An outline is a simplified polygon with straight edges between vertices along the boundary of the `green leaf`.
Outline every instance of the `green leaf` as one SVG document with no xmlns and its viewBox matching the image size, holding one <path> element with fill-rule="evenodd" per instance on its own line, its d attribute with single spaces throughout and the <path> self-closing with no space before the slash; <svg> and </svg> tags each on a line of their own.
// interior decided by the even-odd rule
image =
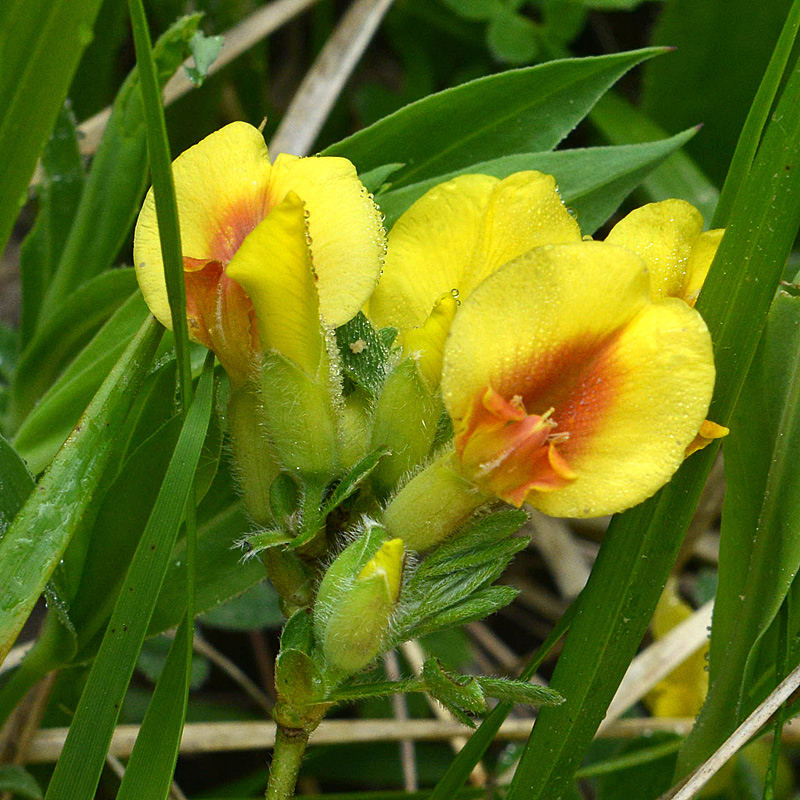
<svg viewBox="0 0 800 800">
<path fill-rule="evenodd" d="M 364 389 L 372 395 L 378 395 L 385 379 L 390 350 L 380 335 L 363 313 L 359 312 L 356 316 L 344 325 L 336 329 L 335 335 L 338 348 L 341 366 L 345 376 L 357 386 Z"/>
<path fill-rule="evenodd" d="M 485 694 L 490 697 L 520 705 L 538 706 L 547 705 L 559 705 L 564 702 L 564 698 L 556 692 L 548 688 L 524 681 L 499 678 L 476 677 L 476 680 Z"/>
<path fill-rule="evenodd" d="M 279 598 L 272 585 L 262 580 L 241 594 L 202 615 L 200 620 L 204 626 L 232 631 L 247 631 L 280 628 L 284 621 L 279 605 Z"/>
<path fill-rule="evenodd" d="M 194 659 L 187 658 L 191 626 L 184 620 L 180 626 L 172 643 L 135 743 L 116 800 L 139 800 L 143 798 L 161 798 L 168 797 L 179 750 L 186 710 L 186 686 L 189 680 L 189 671 L 194 677 Z"/>
<path fill-rule="evenodd" d="M 37 187 L 38 209 L 36 223 L 22 244 L 20 255 L 20 273 L 22 289 L 21 338 L 24 347 L 31 340 L 39 323 L 39 311 L 46 287 L 60 255 L 72 224 L 85 182 L 84 168 L 78 145 L 71 105 L 67 102 L 62 108 L 41 158 L 42 178 Z"/>
<path fill-rule="evenodd" d="M 674 154 L 642 180 L 642 188 L 652 202 L 673 198 L 683 199 L 693 204 L 701 213 L 707 222 L 712 219 L 719 197 L 719 191 L 699 167 L 683 150 Z M 649 142 L 661 139 L 666 135 L 666 131 L 622 97 L 610 92 L 601 99 L 590 113 L 589 120 L 610 144 L 619 145 Z M 708 131 L 700 134 L 708 137 Z"/>
<path fill-rule="evenodd" d="M 140 94 L 138 73 L 135 69 L 126 80 L 116 98 L 111 115 L 94 159 L 75 219 L 43 303 L 41 319 L 46 319 L 77 286 L 110 267 L 129 234 L 131 226 L 139 210 L 147 179 L 147 157 L 144 115 Z M 193 15 L 179 20 L 161 36 L 155 47 L 159 83 L 162 87 L 188 55 L 189 43 L 199 24 L 200 15 Z"/>
<path fill-rule="evenodd" d="M 679 150 L 696 132 L 692 129 L 671 138 L 648 143 L 550 152 L 518 154 L 472 165 L 468 171 L 502 178 L 522 170 L 536 170 L 555 176 L 564 202 L 575 211 L 584 233 L 591 234 L 616 210 L 624 198 L 661 164 Z M 419 197 L 434 186 L 461 173 L 455 172 L 380 194 L 377 199 L 389 226 Z"/>
<path fill-rule="evenodd" d="M 795 533 L 800 527 L 800 485 L 794 468 L 800 440 L 800 298 L 783 291 L 774 301 L 759 348 L 750 369 L 731 422 L 731 431 L 724 444 L 727 489 L 723 509 L 719 573 L 709 655 L 709 695 L 684 752 L 715 750 L 752 709 L 749 695 L 759 675 L 754 674 L 755 649 L 774 620 L 800 568 L 800 541 Z M 761 697 L 783 676 L 771 675 L 772 684 L 760 688 L 756 694 Z"/>
<path fill-rule="evenodd" d="M 10 792 L 20 800 L 42 800 L 43 796 L 42 792 L 37 782 L 31 774 L 21 767 L 17 766 L 0 766 L 0 791 L 5 792 Z"/>
<path fill-rule="evenodd" d="M 4 658 L 62 556 L 98 485 L 113 445 L 115 433 L 120 429 L 151 360 L 163 329 L 153 320 L 149 320 L 140 330 L 91 402 L 80 422 L 0 542 L 0 561 L 5 595 L 0 606 L 0 658 Z"/>
<path fill-rule="evenodd" d="M 111 318 L 64 371 L 54 385 L 50 388 L 17 431 L 13 444 L 35 474 L 41 472 L 50 462 L 64 442 L 91 398 L 105 379 L 137 331 L 147 320 L 149 312 L 138 291 L 117 310 Z"/>
<path fill-rule="evenodd" d="M 378 448 L 366 456 L 353 466 L 342 478 L 325 501 L 321 514 L 322 520 L 331 513 L 349 498 L 369 477 L 381 461 L 388 453 L 387 448 Z"/>
<path fill-rule="evenodd" d="M 89 800 L 93 798 L 124 695 L 149 624 L 171 558 L 173 546 L 191 494 L 196 470 L 212 411 L 213 373 L 209 368 L 202 376 L 195 400 L 190 407 L 160 492 L 138 546 L 98 653 L 87 680 L 63 749 L 47 792 L 49 798 L 68 797 L 72 800 Z"/>
<path fill-rule="evenodd" d="M 581 598 L 579 609 L 550 684 L 568 699 L 562 707 L 542 709 L 509 793 L 509 800 L 553 797 L 566 790 L 645 631 L 716 454 L 716 447 L 711 446 L 687 460 L 667 487 L 645 503 L 614 518 Z M 752 169 L 738 195 L 727 229 L 697 305 L 711 332 L 717 363 L 717 389 L 708 417 L 725 425 L 729 420 L 753 356 L 800 219 L 800 171 L 784 168 L 800 159 L 800 67 L 794 68 L 766 131 Z M 693 766 L 704 756 L 706 750 L 694 749 L 681 768 Z"/>
<path fill-rule="evenodd" d="M 29 496 L 34 486 L 34 481 L 23 460 L 6 439 L 0 436 L 0 483 L 0 540 L 5 533 L 8 526 L 12 521 Z"/>
<path fill-rule="evenodd" d="M 493 15 L 487 30 L 487 43 L 492 54 L 498 61 L 511 64 L 518 65 L 529 63 L 536 58 L 539 51 L 539 41 L 537 27 L 533 21 L 507 7 L 501 6 Z"/>
<path fill-rule="evenodd" d="M 18 425 L 71 361 L 137 288 L 136 279 L 133 269 L 127 268 L 107 272 L 87 282 L 66 300 L 52 316 L 41 324 L 39 331 L 21 354 L 12 390 L 11 417 Z"/>
<path fill-rule="evenodd" d="M 653 38 L 656 43 L 675 47 L 677 51 L 645 68 L 644 109 L 654 121 L 670 132 L 703 122 L 711 134 L 698 137 L 686 149 L 713 181 L 721 184 L 725 176 L 746 116 L 790 7 L 790 0 L 775 0 L 757 8 L 748 0 L 671 0 L 664 8 Z"/>
<path fill-rule="evenodd" d="M 198 87 L 202 85 L 208 74 L 208 70 L 217 58 L 224 43 L 224 38 L 220 36 L 205 36 L 202 31 L 197 30 L 190 42 L 191 51 L 196 67 L 185 67 L 187 74 L 194 85 Z"/>
<path fill-rule="evenodd" d="M 474 723 L 467 714 L 481 714 L 486 708 L 486 702 L 480 683 L 474 677 L 455 674 L 444 669 L 439 661 L 435 658 L 424 661 L 422 675 L 429 693 L 454 713 L 458 719 L 473 728 Z"/>
<path fill-rule="evenodd" d="M 0 107 L 3 111 L 0 121 L 0 150 L 3 154 L 4 169 L 0 178 L 0 251 L 4 250 L 14 222 L 27 196 L 27 186 L 35 168 L 37 159 L 55 123 L 82 53 L 92 37 L 92 27 L 101 4 L 100 0 L 11 0 L 4 3 L 0 16 L 0 55 L 3 67 L 0 77 Z"/>
<path fill-rule="evenodd" d="M 402 163 L 393 163 L 376 167 L 366 172 L 359 174 L 359 179 L 369 192 L 377 192 L 385 183 L 387 178 L 406 165 Z"/>
<path fill-rule="evenodd" d="M 550 62 L 539 66 L 510 71 L 476 80 L 430 96 L 409 105 L 369 127 L 326 149 L 322 154 L 345 156 L 354 162 L 360 171 L 367 171 L 390 162 L 408 164 L 395 175 L 394 186 L 398 187 L 469 167 L 474 164 L 513 153 L 551 150 L 571 131 L 609 87 L 633 66 L 657 54 L 658 50 L 650 49 L 606 56 Z"/>
</svg>

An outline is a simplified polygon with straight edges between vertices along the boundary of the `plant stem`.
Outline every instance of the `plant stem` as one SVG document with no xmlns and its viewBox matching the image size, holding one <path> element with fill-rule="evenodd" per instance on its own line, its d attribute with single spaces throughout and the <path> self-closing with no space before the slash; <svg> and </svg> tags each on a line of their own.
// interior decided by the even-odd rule
<svg viewBox="0 0 800 800">
<path fill-rule="evenodd" d="M 302 729 L 288 729 L 278 726 L 268 785 L 266 792 L 266 800 L 288 800 L 293 797 L 301 763 L 307 744 L 310 732 Z"/>
</svg>

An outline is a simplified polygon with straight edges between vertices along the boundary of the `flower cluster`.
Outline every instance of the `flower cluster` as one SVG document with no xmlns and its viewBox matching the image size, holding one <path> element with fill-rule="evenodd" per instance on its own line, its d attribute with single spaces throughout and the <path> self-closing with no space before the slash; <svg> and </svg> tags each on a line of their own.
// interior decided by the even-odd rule
<svg viewBox="0 0 800 800">
<path fill-rule="evenodd" d="M 379 209 L 345 158 L 279 156 L 271 165 L 261 133 L 244 123 L 233 123 L 202 141 L 174 161 L 190 336 L 213 350 L 228 374 L 232 391 L 227 421 L 246 505 L 260 532 L 251 539 L 289 610 L 315 606 L 308 636 L 333 683 L 365 666 L 396 633 L 389 621 L 411 616 L 402 610 L 405 551 L 434 552 L 481 507 L 501 500 L 517 508 L 527 503 L 550 515 L 584 517 L 620 512 L 649 497 L 668 481 L 686 456 L 726 430 L 705 420 L 716 377 L 710 336 L 694 304 L 723 232 L 706 231 L 696 209 L 678 199 L 644 206 L 622 219 L 602 242 L 583 237 L 577 221 L 562 202 L 553 177 L 529 170 L 502 178 L 464 174 L 434 188 L 415 202 L 385 236 Z M 170 323 L 153 197 L 149 193 L 136 228 L 134 261 L 145 298 L 159 321 Z M 469 598 L 449 594 L 450 611 Z M 428 608 L 421 589 L 415 609 Z"/>
</svg>

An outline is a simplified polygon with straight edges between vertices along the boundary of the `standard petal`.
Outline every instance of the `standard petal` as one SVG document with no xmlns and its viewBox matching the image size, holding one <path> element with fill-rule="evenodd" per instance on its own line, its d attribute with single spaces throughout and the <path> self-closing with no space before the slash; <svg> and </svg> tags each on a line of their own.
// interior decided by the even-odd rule
<svg viewBox="0 0 800 800">
<path fill-rule="evenodd" d="M 676 297 L 684 298 L 689 264 L 693 249 L 703 228 L 703 217 L 692 205 L 682 200 L 673 199 L 646 205 L 631 212 L 614 227 L 606 239 L 607 243 L 625 247 L 640 256 L 644 261 L 650 273 L 652 299 Z"/>
<path fill-rule="evenodd" d="M 224 265 L 229 261 L 241 243 L 267 213 L 267 195 L 270 166 L 263 137 L 257 129 L 243 122 L 234 122 L 213 133 L 180 155 L 172 164 L 180 224 L 183 255 L 197 262 L 216 260 Z M 164 276 L 152 188 L 148 193 L 137 222 L 134 239 L 134 261 L 139 282 L 146 302 L 157 319 L 169 327 L 171 323 Z"/>
<path fill-rule="evenodd" d="M 308 247 L 304 204 L 296 194 L 289 193 L 252 232 L 244 241 L 226 270 L 227 276 L 242 285 L 252 300 L 256 313 L 262 348 L 277 351 L 297 364 L 314 378 L 321 360 L 323 345 L 317 294 Z"/>
<path fill-rule="evenodd" d="M 579 242 L 582 238 L 578 223 L 565 207 L 561 199 L 553 176 L 534 171 L 525 171 L 513 174 L 495 185 L 484 214 L 480 232 L 469 268 L 459 287 L 462 298 L 466 297 L 489 275 L 506 263 L 532 249 L 543 245 Z"/>
<path fill-rule="evenodd" d="M 269 196 L 271 205 L 278 205 L 291 190 L 303 200 L 308 216 L 308 229 L 322 316 L 329 325 L 336 327 L 348 321 L 362 308 L 377 284 L 385 251 L 385 234 L 380 213 L 371 197 L 359 180 L 354 166 L 345 158 L 321 157 L 299 158 L 281 153 L 275 162 L 270 180 Z"/>
<path fill-rule="evenodd" d="M 484 175 L 462 175 L 437 186 L 418 199 L 400 218 L 389 233 L 386 260 L 382 277 L 370 301 L 369 312 L 371 318 L 379 326 L 392 326 L 404 331 L 424 324 L 439 297 L 460 288 L 465 273 L 469 268 L 481 228 L 483 215 L 494 187 L 499 183 L 498 179 Z"/>
<path fill-rule="evenodd" d="M 540 248 L 512 262 L 487 279 L 463 305 L 453 325 L 444 355 L 443 394 L 457 433 L 480 393 L 490 386 L 507 400 L 517 397 L 529 414 L 550 415 L 558 455 L 575 477 L 552 491 L 529 491 L 527 501 L 549 515 L 578 517 L 595 516 L 622 510 L 644 500 L 664 484 L 680 464 L 707 411 L 715 378 L 710 338 L 701 317 L 679 299 L 650 303 L 648 276 L 640 259 L 629 251 L 597 242 L 584 243 Z"/>
</svg>

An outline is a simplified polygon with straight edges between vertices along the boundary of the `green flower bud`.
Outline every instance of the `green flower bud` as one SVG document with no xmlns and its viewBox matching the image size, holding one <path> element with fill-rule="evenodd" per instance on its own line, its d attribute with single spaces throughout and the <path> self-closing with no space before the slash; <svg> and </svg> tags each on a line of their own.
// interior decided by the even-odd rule
<svg viewBox="0 0 800 800">
<path fill-rule="evenodd" d="M 333 671 L 343 677 L 355 673 L 368 665 L 381 651 L 400 593 L 405 549 L 402 540 L 396 538 L 385 542 L 383 530 L 374 528 L 343 551 L 327 572 L 320 586 L 314 612 L 314 627 L 326 661 Z"/>
<path fill-rule="evenodd" d="M 321 375 L 316 381 L 294 363 L 276 352 L 268 352 L 263 355 L 262 378 L 262 397 L 267 432 L 276 449 L 283 467 L 308 476 L 331 476 L 336 472 L 338 461 L 336 426 L 333 406 L 332 387 L 325 364 L 320 370 Z"/>
<path fill-rule="evenodd" d="M 386 380 L 376 408 L 372 434 L 371 448 L 386 447 L 391 452 L 374 471 L 372 480 L 378 495 L 384 497 L 390 494 L 403 476 L 423 462 L 429 455 L 442 409 L 441 401 L 431 390 L 422 376 L 416 358 L 407 358 L 399 363 Z"/>
<path fill-rule="evenodd" d="M 410 550 L 426 551 L 444 540 L 461 527 L 478 508 L 493 499 L 480 492 L 477 487 L 452 468 L 452 453 L 448 453 L 435 461 L 406 484 L 390 502 L 384 512 L 383 522 L 389 535 L 401 538 Z"/>
</svg>

